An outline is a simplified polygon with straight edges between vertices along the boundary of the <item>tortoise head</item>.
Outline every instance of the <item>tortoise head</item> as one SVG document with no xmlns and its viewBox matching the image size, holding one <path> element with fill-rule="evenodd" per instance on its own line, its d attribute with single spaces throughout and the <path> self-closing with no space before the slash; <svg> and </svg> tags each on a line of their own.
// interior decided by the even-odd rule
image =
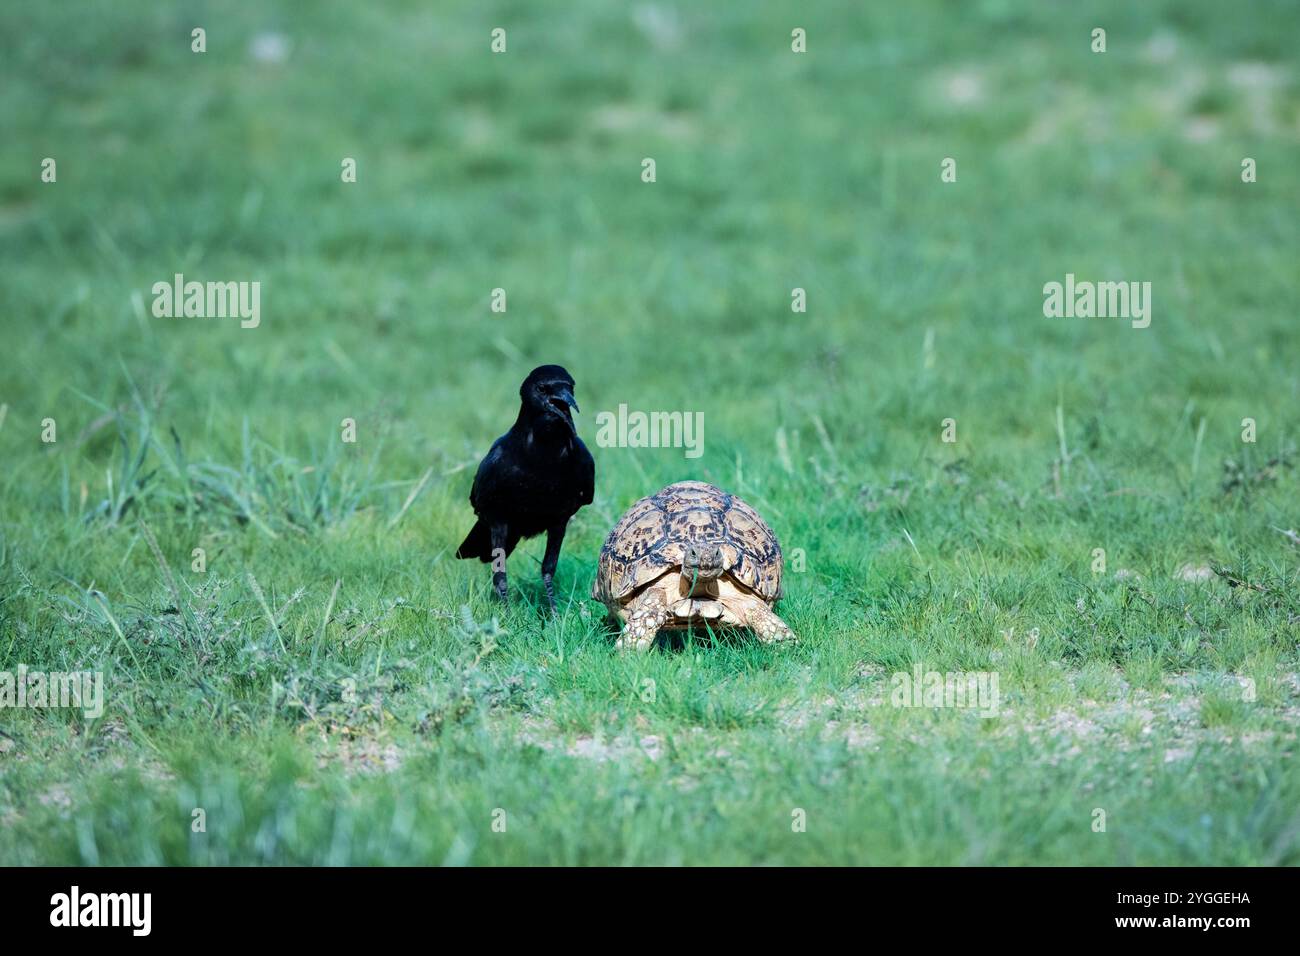
<svg viewBox="0 0 1300 956">
<path fill-rule="evenodd" d="M 716 543 L 689 543 L 685 544 L 682 573 L 689 578 L 704 581 L 710 581 L 719 577 L 724 571 L 722 548 Z"/>
</svg>

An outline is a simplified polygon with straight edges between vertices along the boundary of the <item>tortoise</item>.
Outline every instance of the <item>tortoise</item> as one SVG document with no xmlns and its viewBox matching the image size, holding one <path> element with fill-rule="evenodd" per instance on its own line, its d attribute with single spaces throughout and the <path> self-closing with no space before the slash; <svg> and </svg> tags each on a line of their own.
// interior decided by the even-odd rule
<svg viewBox="0 0 1300 956">
<path fill-rule="evenodd" d="M 621 650 L 648 651 L 660 629 L 681 629 L 708 622 L 751 629 L 763 643 L 795 639 L 792 631 L 771 608 L 782 596 L 782 555 L 777 539 L 763 519 L 743 500 L 703 481 L 676 482 L 632 505 L 609 534 L 600 553 L 592 594 L 625 624 L 616 645 Z"/>
</svg>

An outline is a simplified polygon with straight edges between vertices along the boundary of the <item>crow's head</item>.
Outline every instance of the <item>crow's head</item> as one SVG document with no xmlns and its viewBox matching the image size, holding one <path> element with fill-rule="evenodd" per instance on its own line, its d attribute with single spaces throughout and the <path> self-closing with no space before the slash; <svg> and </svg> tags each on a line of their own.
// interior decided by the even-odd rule
<svg viewBox="0 0 1300 956">
<path fill-rule="evenodd" d="M 535 419 L 563 424 L 576 437 L 576 429 L 570 412 L 579 410 L 574 394 L 575 381 L 561 365 L 544 365 L 533 370 L 521 385 L 520 394 L 524 406 Z"/>
</svg>

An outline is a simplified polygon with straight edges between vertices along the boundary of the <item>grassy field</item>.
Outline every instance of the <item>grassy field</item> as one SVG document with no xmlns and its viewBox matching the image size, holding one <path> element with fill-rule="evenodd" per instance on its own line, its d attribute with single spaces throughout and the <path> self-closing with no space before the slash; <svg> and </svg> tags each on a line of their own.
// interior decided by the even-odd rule
<svg viewBox="0 0 1300 956">
<path fill-rule="evenodd" d="M 1280 2 L 1022 3 L 613 3 L 161 4 L 133 0 L 0 7 L 0 671 L 102 671 L 103 715 L 67 708 L 0 708 L 0 864 L 641 864 L 1300 864 L 1300 656 L 1298 398 L 1300 7 Z M 633 499 L 692 476 L 746 497 L 774 527 L 790 563 L 782 612 L 802 641 L 773 651 L 737 634 L 621 657 L 589 590 L 602 537 Z M 514 418 L 519 381 L 544 361 L 570 368 L 598 472 L 595 502 L 572 521 L 558 573 L 559 617 L 543 615 L 537 539 L 510 560 L 514 604 L 495 606 L 484 568 L 451 557 L 472 519 L 466 498 L 477 459 Z M 1066 278 L 1151 282 L 1151 323 L 1043 316 L 1043 285 Z M 153 283 L 185 278 L 261 282 L 261 321 L 153 317 Z M 704 450 L 597 447 L 594 412 L 630 409 L 704 413 Z M 996 674 L 999 712 L 892 705 L 893 675 L 914 670 Z M 507 29 L 507 52 L 489 51 L 494 27 Z M 807 53 L 791 52 L 793 28 L 807 30 Z"/>
</svg>

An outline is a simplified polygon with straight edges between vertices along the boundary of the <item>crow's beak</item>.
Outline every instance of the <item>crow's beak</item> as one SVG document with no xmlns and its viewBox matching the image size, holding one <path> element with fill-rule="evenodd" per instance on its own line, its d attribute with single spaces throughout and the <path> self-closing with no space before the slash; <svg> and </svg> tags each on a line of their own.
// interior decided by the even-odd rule
<svg viewBox="0 0 1300 956">
<path fill-rule="evenodd" d="M 577 402 L 571 390 L 567 388 L 562 388 L 555 396 L 556 401 L 562 402 L 571 408 L 575 412 L 580 412 Z"/>
<path fill-rule="evenodd" d="M 558 415 L 568 428 L 576 439 L 577 431 L 570 410 L 578 411 L 577 403 L 570 388 L 562 386 L 553 392 L 549 398 L 549 404 L 554 414 Z"/>
</svg>

